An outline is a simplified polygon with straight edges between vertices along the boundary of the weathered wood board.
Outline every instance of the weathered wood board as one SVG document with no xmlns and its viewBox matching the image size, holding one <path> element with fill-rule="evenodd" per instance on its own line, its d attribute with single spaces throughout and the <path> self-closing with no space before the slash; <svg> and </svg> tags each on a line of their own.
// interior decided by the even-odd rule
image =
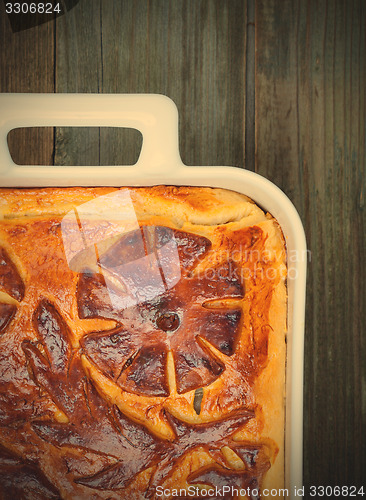
<svg viewBox="0 0 366 500">
<path fill-rule="evenodd" d="M 365 243 L 366 4 L 364 0 L 180 0 L 107 0 L 88 0 L 55 21 L 14 34 L 0 2 L 0 92 L 38 92 L 163 93 L 175 100 L 180 114 L 180 148 L 183 161 L 189 165 L 234 165 L 255 170 L 277 184 L 295 204 L 304 223 L 310 252 L 305 343 L 304 485 L 362 485 L 366 468 L 366 330 Z M 62 128 L 57 130 L 17 131 L 11 135 L 10 146 L 17 163 L 73 165 L 135 163 L 141 146 L 141 136 L 131 130 Z"/>
</svg>

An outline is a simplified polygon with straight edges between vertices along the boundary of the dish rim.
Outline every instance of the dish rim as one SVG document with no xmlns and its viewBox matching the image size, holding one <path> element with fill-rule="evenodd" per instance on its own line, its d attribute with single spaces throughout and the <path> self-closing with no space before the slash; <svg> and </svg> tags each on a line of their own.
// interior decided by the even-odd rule
<svg viewBox="0 0 366 500">
<path fill-rule="evenodd" d="M 287 289 L 288 293 L 287 316 L 288 326 L 287 337 L 285 454 L 285 486 L 289 493 L 288 498 L 293 498 L 294 488 L 302 487 L 303 443 L 303 381 L 306 273 L 308 252 L 304 230 L 299 214 L 289 198 L 273 183 L 257 173 L 231 166 L 188 166 L 183 164 L 179 152 L 178 129 L 178 112 L 173 100 L 160 94 L 0 94 L 0 186 L 5 188 L 40 187 L 94 186 L 137 187 L 159 185 L 196 186 L 228 189 L 245 195 L 276 219 L 285 237 L 287 256 L 293 251 L 296 258 L 288 263 Z M 65 167 L 45 166 L 20 166 L 15 164 L 10 155 L 7 143 L 7 135 L 13 128 L 38 126 L 109 126 L 135 128 L 143 134 L 142 153 L 134 166 L 69 166 Z"/>
</svg>

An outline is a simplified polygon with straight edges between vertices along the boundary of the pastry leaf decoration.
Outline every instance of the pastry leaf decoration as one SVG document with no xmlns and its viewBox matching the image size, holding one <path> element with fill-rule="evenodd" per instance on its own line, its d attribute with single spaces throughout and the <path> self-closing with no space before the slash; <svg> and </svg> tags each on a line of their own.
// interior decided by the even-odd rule
<svg viewBox="0 0 366 500">
<path fill-rule="evenodd" d="M 86 267 L 80 277 L 77 295 L 79 316 L 83 318 L 100 318 L 116 320 L 120 326 L 111 332 L 93 332 L 82 338 L 81 345 L 89 361 L 125 391 L 143 395 L 164 397 L 169 395 L 167 375 L 167 354 L 171 351 L 174 362 L 176 389 L 179 394 L 209 385 L 217 379 L 226 367 L 214 353 L 216 349 L 228 357 L 234 353 L 241 320 L 241 309 L 225 306 L 226 299 L 241 299 L 244 295 L 243 287 L 233 262 L 228 261 L 206 272 L 195 273 L 196 266 L 207 256 L 212 243 L 204 237 L 160 226 L 147 226 L 123 236 L 106 252 L 100 257 L 98 273 Z M 206 302 L 222 300 L 221 307 L 205 307 Z"/>
<path fill-rule="evenodd" d="M 50 482 L 38 467 L 34 464 L 19 457 L 0 445 L 0 497 L 5 500 L 9 499 L 34 500 L 32 499 L 43 500 L 62 500 L 58 491 Z"/>
<path fill-rule="evenodd" d="M 148 431 L 145 427 L 131 420 L 120 412 L 116 406 L 112 407 L 100 396 L 84 373 L 79 352 L 72 349 L 70 342 L 70 330 L 60 314 L 52 303 L 43 298 L 34 314 L 33 322 L 38 334 L 38 342 L 24 341 L 23 348 L 34 380 L 49 396 L 65 415 L 65 423 L 43 421 L 33 422 L 32 427 L 38 436 L 57 447 L 67 446 L 115 458 L 115 464 L 104 469 L 91 476 L 75 477 L 74 482 L 94 490 L 119 490 L 128 486 L 139 473 L 151 467 L 153 468 L 146 497 L 153 497 L 157 486 L 162 484 L 171 476 L 177 463 L 193 450 L 202 449 L 209 453 L 217 465 L 216 471 L 224 472 L 231 477 L 232 472 L 221 452 L 222 447 L 227 446 L 238 449 L 238 454 L 245 451 L 247 444 L 234 442 L 232 437 L 235 432 L 254 416 L 254 411 L 242 408 L 224 416 L 222 420 L 210 423 L 194 425 L 185 423 L 167 412 L 164 416 L 171 426 L 176 437 L 173 441 L 162 440 Z M 254 480 L 258 474 L 258 466 L 252 465 L 236 473 L 238 484 L 242 484 L 244 479 L 249 477 Z M 210 476 L 203 475 L 202 479 L 212 480 L 213 471 Z M 255 465 L 255 452 L 252 461 Z M 199 477 L 194 475 L 192 481 Z"/>
</svg>

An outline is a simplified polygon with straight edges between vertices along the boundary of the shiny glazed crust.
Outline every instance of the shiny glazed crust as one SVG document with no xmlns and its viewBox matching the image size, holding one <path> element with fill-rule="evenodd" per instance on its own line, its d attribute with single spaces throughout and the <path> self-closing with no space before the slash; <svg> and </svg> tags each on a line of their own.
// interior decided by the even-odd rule
<svg viewBox="0 0 366 500">
<path fill-rule="evenodd" d="M 222 189 L 159 186 L 147 188 L 74 188 L 0 189 L 0 476 L 0 498 L 19 495 L 31 484 L 40 499 L 80 499 L 165 498 L 157 493 L 166 490 L 228 486 L 244 490 L 284 488 L 284 427 L 286 344 L 286 255 L 283 237 L 277 222 L 243 195 Z"/>
</svg>

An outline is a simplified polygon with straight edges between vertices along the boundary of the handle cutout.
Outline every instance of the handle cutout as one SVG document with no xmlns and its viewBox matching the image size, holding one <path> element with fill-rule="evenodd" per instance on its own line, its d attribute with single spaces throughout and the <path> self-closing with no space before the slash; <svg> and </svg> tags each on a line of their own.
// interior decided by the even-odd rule
<svg viewBox="0 0 366 500">
<path fill-rule="evenodd" d="M 12 129 L 8 134 L 7 139 L 10 154 L 13 160 L 18 166 L 31 165 L 39 165 L 48 166 L 52 165 L 61 166 L 110 165 L 134 165 L 138 160 L 142 146 L 142 133 L 135 129 L 120 127 L 25 127 Z"/>
</svg>

